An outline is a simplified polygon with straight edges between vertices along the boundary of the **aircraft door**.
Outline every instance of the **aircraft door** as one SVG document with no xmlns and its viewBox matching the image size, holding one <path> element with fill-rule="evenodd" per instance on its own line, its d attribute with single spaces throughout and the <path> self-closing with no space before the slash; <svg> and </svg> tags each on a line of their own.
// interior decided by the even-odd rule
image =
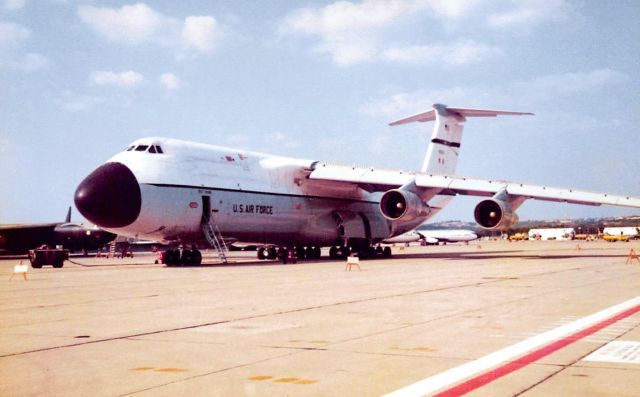
<svg viewBox="0 0 640 397">
<path fill-rule="evenodd" d="M 211 207 L 210 196 L 204 196 L 203 194 L 202 199 L 202 218 L 201 222 L 204 223 L 208 223 L 210 219 L 211 215 Z"/>
</svg>

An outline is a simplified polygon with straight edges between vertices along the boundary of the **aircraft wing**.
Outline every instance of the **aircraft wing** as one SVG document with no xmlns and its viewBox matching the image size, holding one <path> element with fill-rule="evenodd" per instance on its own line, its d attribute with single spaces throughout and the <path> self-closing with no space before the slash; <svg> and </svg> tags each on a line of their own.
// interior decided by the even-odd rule
<svg viewBox="0 0 640 397">
<path fill-rule="evenodd" d="M 566 188 L 558 188 L 536 185 L 496 180 L 439 175 L 370 168 L 326 164 L 322 163 L 316 165 L 310 174 L 308 179 L 331 181 L 348 184 L 355 184 L 368 191 L 384 191 L 400 187 L 414 182 L 418 190 L 428 191 L 428 195 L 420 195 L 429 198 L 437 194 L 444 195 L 466 195 L 491 197 L 500 192 L 504 192 L 513 197 L 596 206 L 604 204 L 640 208 L 640 198 L 636 197 L 583 191 Z"/>
<path fill-rule="evenodd" d="M 54 230 L 58 223 L 50 223 L 48 224 L 20 225 L 0 225 L 0 251 L 15 252 L 25 252 L 42 244 L 42 241 L 50 241 Z"/>
<path fill-rule="evenodd" d="M 312 180 L 322 180 L 348 184 L 355 184 L 368 191 L 384 191 L 399 187 L 414 180 L 417 174 L 413 172 L 406 172 L 398 170 L 378 169 L 371 168 L 320 163 L 315 165 L 309 177 Z"/>
<path fill-rule="evenodd" d="M 527 199 L 531 199 L 587 205 L 603 205 L 601 204 L 632 207 L 640 207 L 640 198 L 635 197 L 583 191 L 565 188 L 558 188 L 536 185 L 495 180 L 488 180 L 473 178 L 427 175 L 421 174 L 416 177 L 416 186 L 424 188 L 442 188 L 441 194 L 447 194 L 481 196 L 492 196 L 499 192 L 505 192 L 510 196 L 523 197 Z"/>
<path fill-rule="evenodd" d="M 5 233 L 16 231 L 25 230 L 29 231 L 30 230 L 52 230 L 61 223 L 44 223 L 42 224 L 6 224 L 0 225 L 0 232 L 7 232 Z"/>
</svg>

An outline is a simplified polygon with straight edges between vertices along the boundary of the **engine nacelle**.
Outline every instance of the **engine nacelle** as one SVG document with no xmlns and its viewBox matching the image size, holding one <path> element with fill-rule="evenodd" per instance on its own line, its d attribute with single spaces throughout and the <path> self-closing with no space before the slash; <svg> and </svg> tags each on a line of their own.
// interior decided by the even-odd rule
<svg viewBox="0 0 640 397">
<path fill-rule="evenodd" d="M 511 206 L 504 201 L 493 198 L 482 201 L 476 205 L 474 212 L 475 221 L 482 227 L 489 230 L 505 230 L 518 222 L 518 216 L 511 210 Z"/>
<path fill-rule="evenodd" d="M 395 221 L 397 220 L 408 221 L 415 219 L 415 218 L 427 215 L 430 211 L 429 206 L 422 201 L 419 196 L 412 192 L 400 189 L 394 189 L 385 192 L 380 201 L 380 209 L 382 213 L 387 219 Z"/>
</svg>

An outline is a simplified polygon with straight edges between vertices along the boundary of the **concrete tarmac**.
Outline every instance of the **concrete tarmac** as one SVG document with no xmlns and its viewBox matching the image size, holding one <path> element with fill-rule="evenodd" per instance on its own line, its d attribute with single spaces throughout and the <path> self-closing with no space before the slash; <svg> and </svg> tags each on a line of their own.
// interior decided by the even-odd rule
<svg viewBox="0 0 640 397">
<path fill-rule="evenodd" d="M 216 266 L 213 254 L 202 267 L 170 268 L 153 264 L 155 256 L 145 255 L 124 259 L 74 258 L 61 269 L 29 269 L 27 282 L 19 275 L 8 281 L 19 259 L 0 260 L 0 396 L 382 396 L 471 362 L 640 296 L 640 261 L 625 264 L 630 247 L 640 251 L 640 243 L 575 242 L 479 242 L 465 245 L 395 248 L 393 259 L 361 260 L 361 269 L 346 271 L 344 261 L 304 261 L 290 265 L 254 260 L 255 252 L 231 252 L 232 264 Z M 636 310 L 598 324 L 600 328 L 584 331 L 527 359 L 506 358 L 497 368 L 517 364 L 518 368 L 482 383 L 472 379 L 492 369 L 466 373 L 435 391 L 457 396 L 450 388 L 460 385 L 472 396 L 640 396 L 640 352 L 634 352 L 640 343 L 640 313 Z M 625 345 L 620 354 L 592 360 L 591 353 Z"/>
</svg>

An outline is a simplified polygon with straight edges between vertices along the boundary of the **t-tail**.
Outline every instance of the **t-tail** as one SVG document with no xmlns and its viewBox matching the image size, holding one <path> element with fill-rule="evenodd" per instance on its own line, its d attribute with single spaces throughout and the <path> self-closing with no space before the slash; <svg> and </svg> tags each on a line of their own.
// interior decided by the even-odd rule
<svg viewBox="0 0 640 397">
<path fill-rule="evenodd" d="M 431 140 L 426 153 L 423 164 L 421 168 L 421 172 L 450 175 L 454 174 L 458 159 L 464 124 L 466 117 L 495 117 L 499 115 L 533 115 L 533 113 L 455 108 L 449 108 L 442 104 L 434 104 L 432 109 L 426 112 L 396 121 L 388 125 L 393 126 L 414 122 L 424 122 L 436 120 Z"/>
</svg>

